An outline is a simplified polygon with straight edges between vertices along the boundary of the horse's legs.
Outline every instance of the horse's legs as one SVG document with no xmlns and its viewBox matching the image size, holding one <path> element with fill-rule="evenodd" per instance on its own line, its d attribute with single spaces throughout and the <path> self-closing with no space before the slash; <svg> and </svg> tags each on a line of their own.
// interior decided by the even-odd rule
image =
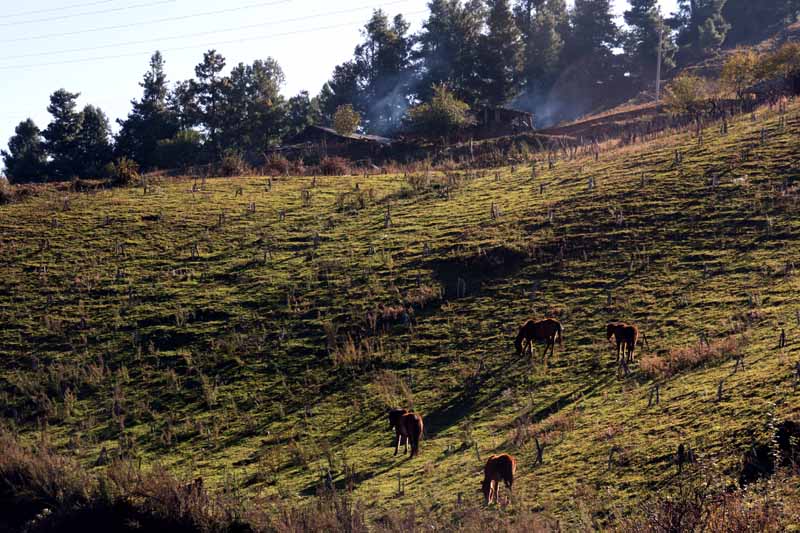
<svg viewBox="0 0 800 533">
<path fill-rule="evenodd" d="M 395 452 L 394 455 L 396 456 L 398 454 L 400 442 L 402 438 L 402 436 L 398 431 L 397 435 Z"/>
</svg>

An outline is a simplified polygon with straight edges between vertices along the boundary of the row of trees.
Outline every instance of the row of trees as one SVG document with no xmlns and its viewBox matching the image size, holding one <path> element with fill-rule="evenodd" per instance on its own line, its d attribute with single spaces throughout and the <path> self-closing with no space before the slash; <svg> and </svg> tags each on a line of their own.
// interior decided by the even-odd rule
<svg viewBox="0 0 800 533">
<path fill-rule="evenodd" d="M 119 130 L 113 142 L 108 119 L 100 109 L 90 106 L 77 110 L 77 94 L 59 90 L 50 97 L 51 122 L 43 132 L 29 119 L 18 126 L 3 157 L 7 175 L 17 181 L 41 178 L 58 179 L 102 174 L 114 158 L 129 158 L 145 169 L 170 168 L 217 160 L 226 153 L 259 154 L 316 122 L 334 125 L 335 119 L 371 133 L 387 134 L 409 125 L 424 133 L 441 134 L 443 129 L 469 124 L 467 105 L 509 105 L 535 112 L 540 124 L 560 118 L 569 118 L 652 86 L 660 48 L 665 70 L 694 59 L 724 44 L 754 39 L 799 15 L 800 0 L 679 0 L 679 11 L 667 19 L 660 11 L 657 0 L 629 0 L 624 29 L 616 24 L 610 0 L 576 0 L 570 9 L 565 0 L 429 0 L 429 15 L 418 33 L 412 35 L 402 14 L 390 19 L 382 10 L 375 10 L 351 59 L 337 67 L 316 98 L 304 92 L 287 99 L 280 93 L 285 74 L 273 58 L 234 66 L 226 76 L 226 59 L 214 50 L 205 53 L 193 79 L 169 84 L 162 55 L 156 51 L 142 82 L 142 98 L 133 101 L 130 115 L 119 122 Z"/>
</svg>

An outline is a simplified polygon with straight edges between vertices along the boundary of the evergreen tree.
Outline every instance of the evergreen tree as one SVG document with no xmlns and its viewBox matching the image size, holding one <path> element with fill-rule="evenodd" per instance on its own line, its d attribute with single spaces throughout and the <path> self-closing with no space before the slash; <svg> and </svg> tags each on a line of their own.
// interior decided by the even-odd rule
<svg viewBox="0 0 800 533">
<path fill-rule="evenodd" d="M 677 41 L 682 50 L 685 59 L 699 57 L 711 49 L 717 48 L 722 45 L 730 28 L 722 13 L 727 0 L 678 0 L 679 10 L 671 22 L 672 27 L 678 30 L 678 36 Z"/>
<path fill-rule="evenodd" d="M 576 0 L 572 14 L 572 28 L 571 37 L 567 46 L 567 52 L 570 61 L 585 61 L 590 60 L 595 67 L 595 73 L 608 68 L 613 48 L 620 43 L 620 31 L 615 23 L 610 0 Z"/>
<path fill-rule="evenodd" d="M 112 160 L 112 146 L 110 142 L 110 131 L 109 120 L 102 110 L 91 105 L 86 105 L 81 113 L 80 122 L 81 126 L 76 137 L 77 161 L 77 175 L 83 177 L 96 177 L 100 176 L 104 166 Z"/>
<path fill-rule="evenodd" d="M 49 166 L 49 174 L 53 179 L 60 180 L 70 179 L 78 174 L 80 170 L 78 139 L 81 127 L 81 113 L 76 111 L 77 105 L 76 101 L 81 93 L 70 93 L 64 89 L 60 89 L 50 96 L 50 104 L 46 110 L 54 117 L 43 133 L 45 140 L 45 148 L 51 159 Z"/>
<path fill-rule="evenodd" d="M 476 71 L 476 66 L 479 62 L 479 51 L 482 31 L 484 24 L 485 6 L 481 0 L 469 0 L 464 4 L 459 0 L 432 0 L 429 4 L 430 15 L 424 23 L 423 28 L 417 39 L 419 46 L 416 56 L 420 68 L 417 96 L 423 100 L 429 100 L 433 97 L 432 88 L 444 83 L 455 93 L 458 98 L 472 104 L 481 99 L 481 81 Z"/>
<path fill-rule="evenodd" d="M 286 78 L 279 64 L 272 57 L 265 60 L 257 60 L 251 65 L 240 64 L 233 68 L 229 78 L 224 80 L 224 103 L 222 129 L 222 147 L 226 149 L 260 153 L 269 146 L 280 140 L 284 123 L 284 100 L 280 93 L 280 89 Z"/>
<path fill-rule="evenodd" d="M 286 106 L 286 130 L 285 137 L 289 139 L 297 135 L 310 126 L 321 122 L 321 115 L 318 98 L 310 98 L 308 91 L 302 91 L 289 99 Z"/>
<path fill-rule="evenodd" d="M 172 138 L 177 132 L 179 127 L 177 115 L 168 107 L 168 97 L 169 93 L 162 55 L 157 50 L 150 59 L 150 68 L 140 83 L 144 93 L 140 101 L 131 101 L 133 109 L 125 120 L 117 120 L 121 128 L 116 140 L 117 155 L 128 157 L 136 161 L 143 168 L 148 169 L 157 166 L 157 148 L 160 140 Z"/>
<path fill-rule="evenodd" d="M 675 66 L 674 57 L 677 48 L 671 38 L 670 32 L 663 20 L 658 4 L 658 0 L 630 0 L 630 9 L 624 13 L 624 20 L 630 29 L 625 36 L 624 47 L 632 75 L 640 80 L 641 85 L 648 85 L 655 79 L 659 50 L 659 43 L 661 43 L 662 69 L 667 71 Z"/>
<path fill-rule="evenodd" d="M 215 158 L 219 158 L 221 154 L 221 145 L 219 135 L 220 130 L 223 124 L 224 97 L 226 82 L 227 80 L 220 75 L 225 66 L 225 58 L 214 50 L 210 50 L 204 54 L 203 61 L 195 67 L 196 81 L 192 81 L 191 94 L 195 100 L 196 110 L 198 114 L 198 122 L 204 129 L 208 136 L 211 149 L 211 155 Z"/>
<path fill-rule="evenodd" d="M 356 47 L 354 56 L 360 86 L 363 91 L 366 128 L 371 131 L 383 133 L 397 128 L 408 105 L 407 97 L 412 83 L 411 60 L 411 53 L 412 40 L 407 34 L 409 26 L 402 15 L 398 15 L 390 22 L 386 14 L 380 9 L 373 12 L 373 16 L 363 29 L 364 42 Z"/>
<path fill-rule="evenodd" d="M 45 179 L 47 162 L 41 132 L 30 117 L 15 127 L 15 134 L 8 140 L 8 151 L 1 151 L 6 175 L 12 183 L 20 183 L 34 181 L 41 181 Z"/>
<path fill-rule="evenodd" d="M 483 100 L 492 105 L 499 105 L 505 103 L 518 93 L 520 85 L 523 55 L 524 51 L 522 37 L 514 19 L 508 0 L 487 0 L 489 8 L 487 19 L 487 32 L 480 41 L 480 62 L 478 69 L 483 81 Z"/>
<path fill-rule="evenodd" d="M 529 30 L 525 46 L 525 56 L 523 72 L 524 84 L 528 93 L 541 94 L 549 89 L 562 67 L 562 57 L 564 46 L 564 39 L 559 30 L 559 9 L 563 7 L 563 2 L 553 8 L 549 5 L 542 5 L 536 12 Z"/>
<path fill-rule="evenodd" d="M 336 111 L 341 106 L 350 104 L 356 109 L 363 111 L 366 103 L 362 97 L 357 64 L 353 61 L 349 61 L 335 67 L 332 77 L 323 87 L 319 95 L 320 107 L 326 124 L 331 125 Z"/>
<path fill-rule="evenodd" d="M 731 46 L 742 43 L 754 42 L 766 37 L 786 25 L 797 20 L 800 13 L 800 0 L 728 0 L 722 11 L 722 16 L 731 24 L 731 29 L 727 36 L 726 45 Z"/>
</svg>

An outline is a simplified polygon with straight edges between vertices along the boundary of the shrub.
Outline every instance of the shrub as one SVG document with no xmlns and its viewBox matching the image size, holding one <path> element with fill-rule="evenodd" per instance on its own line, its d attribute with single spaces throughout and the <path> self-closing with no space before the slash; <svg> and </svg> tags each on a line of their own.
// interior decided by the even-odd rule
<svg viewBox="0 0 800 533">
<path fill-rule="evenodd" d="M 360 114 L 354 109 L 352 105 L 348 104 L 337 107 L 333 117 L 333 126 L 336 132 L 341 135 L 350 135 L 356 132 L 361 122 Z"/>
<path fill-rule="evenodd" d="M 740 354 L 745 344 L 744 338 L 730 336 L 723 339 L 717 340 L 710 343 L 700 342 L 691 346 L 673 349 L 664 357 L 654 356 L 643 358 L 640 364 L 640 369 L 646 374 L 653 378 L 668 378 L 682 371 L 696 368 L 708 363 L 724 361 Z"/>
<path fill-rule="evenodd" d="M 327 176 L 338 176 L 347 175 L 351 173 L 349 162 L 345 159 L 341 157 L 325 157 L 320 163 L 320 173 Z"/>
<path fill-rule="evenodd" d="M 224 155 L 221 162 L 220 161 L 219 171 L 222 176 L 229 177 L 233 177 L 245 175 L 252 172 L 251 170 L 240 153 L 234 151 L 230 151 Z"/>
<path fill-rule="evenodd" d="M 107 167 L 108 176 L 116 185 L 127 186 L 139 181 L 141 177 L 139 173 L 139 166 L 135 161 L 123 156 Z"/>
<path fill-rule="evenodd" d="M 10 203 L 14 200 L 15 196 L 13 189 L 7 179 L 0 177 L 0 205 Z"/>
<path fill-rule="evenodd" d="M 474 120 L 469 114 L 469 105 L 457 99 L 454 94 L 447 89 L 446 85 L 442 84 L 433 86 L 433 97 L 429 103 L 423 103 L 412 108 L 408 112 L 407 120 L 412 130 L 425 135 L 447 136 L 458 130 L 473 124 Z"/>
<path fill-rule="evenodd" d="M 265 175 L 276 176 L 288 175 L 291 166 L 290 161 L 284 156 L 280 154 L 274 153 L 269 155 L 263 168 L 263 172 Z"/>
<path fill-rule="evenodd" d="M 670 82 L 666 90 L 666 100 L 667 104 L 674 112 L 694 114 L 700 111 L 701 104 L 704 102 L 708 95 L 709 90 L 705 80 L 699 77 L 688 74 L 682 74 Z"/>
</svg>

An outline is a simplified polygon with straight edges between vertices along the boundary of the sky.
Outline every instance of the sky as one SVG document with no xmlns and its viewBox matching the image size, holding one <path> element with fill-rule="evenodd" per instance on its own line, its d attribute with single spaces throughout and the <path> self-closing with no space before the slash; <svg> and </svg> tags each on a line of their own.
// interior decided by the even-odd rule
<svg viewBox="0 0 800 533">
<path fill-rule="evenodd" d="M 280 64 L 287 78 L 282 92 L 288 97 L 304 89 L 316 95 L 336 65 L 348 60 L 361 37 L 359 31 L 375 8 L 381 8 L 392 16 L 401 12 L 416 32 L 426 16 L 428 0 L 230 0 L 223 2 L 212 0 L 33 0 L 26 2 L 0 0 L 0 47 L 5 51 L 0 61 L 0 148 L 4 148 L 17 123 L 29 117 L 43 130 L 50 120 L 46 110 L 50 94 L 60 88 L 81 93 L 79 105 L 93 104 L 104 110 L 114 125 L 129 112 L 131 100 L 142 95 L 139 85 L 153 50 L 161 50 L 165 58 L 168 77 L 172 82 L 193 77 L 195 65 L 201 61 L 203 52 L 214 47 L 227 59 L 227 67 L 273 56 Z M 676 0 L 660 0 L 664 13 L 675 11 Z M 616 12 L 621 14 L 627 6 L 627 0 L 614 0 Z"/>
</svg>

